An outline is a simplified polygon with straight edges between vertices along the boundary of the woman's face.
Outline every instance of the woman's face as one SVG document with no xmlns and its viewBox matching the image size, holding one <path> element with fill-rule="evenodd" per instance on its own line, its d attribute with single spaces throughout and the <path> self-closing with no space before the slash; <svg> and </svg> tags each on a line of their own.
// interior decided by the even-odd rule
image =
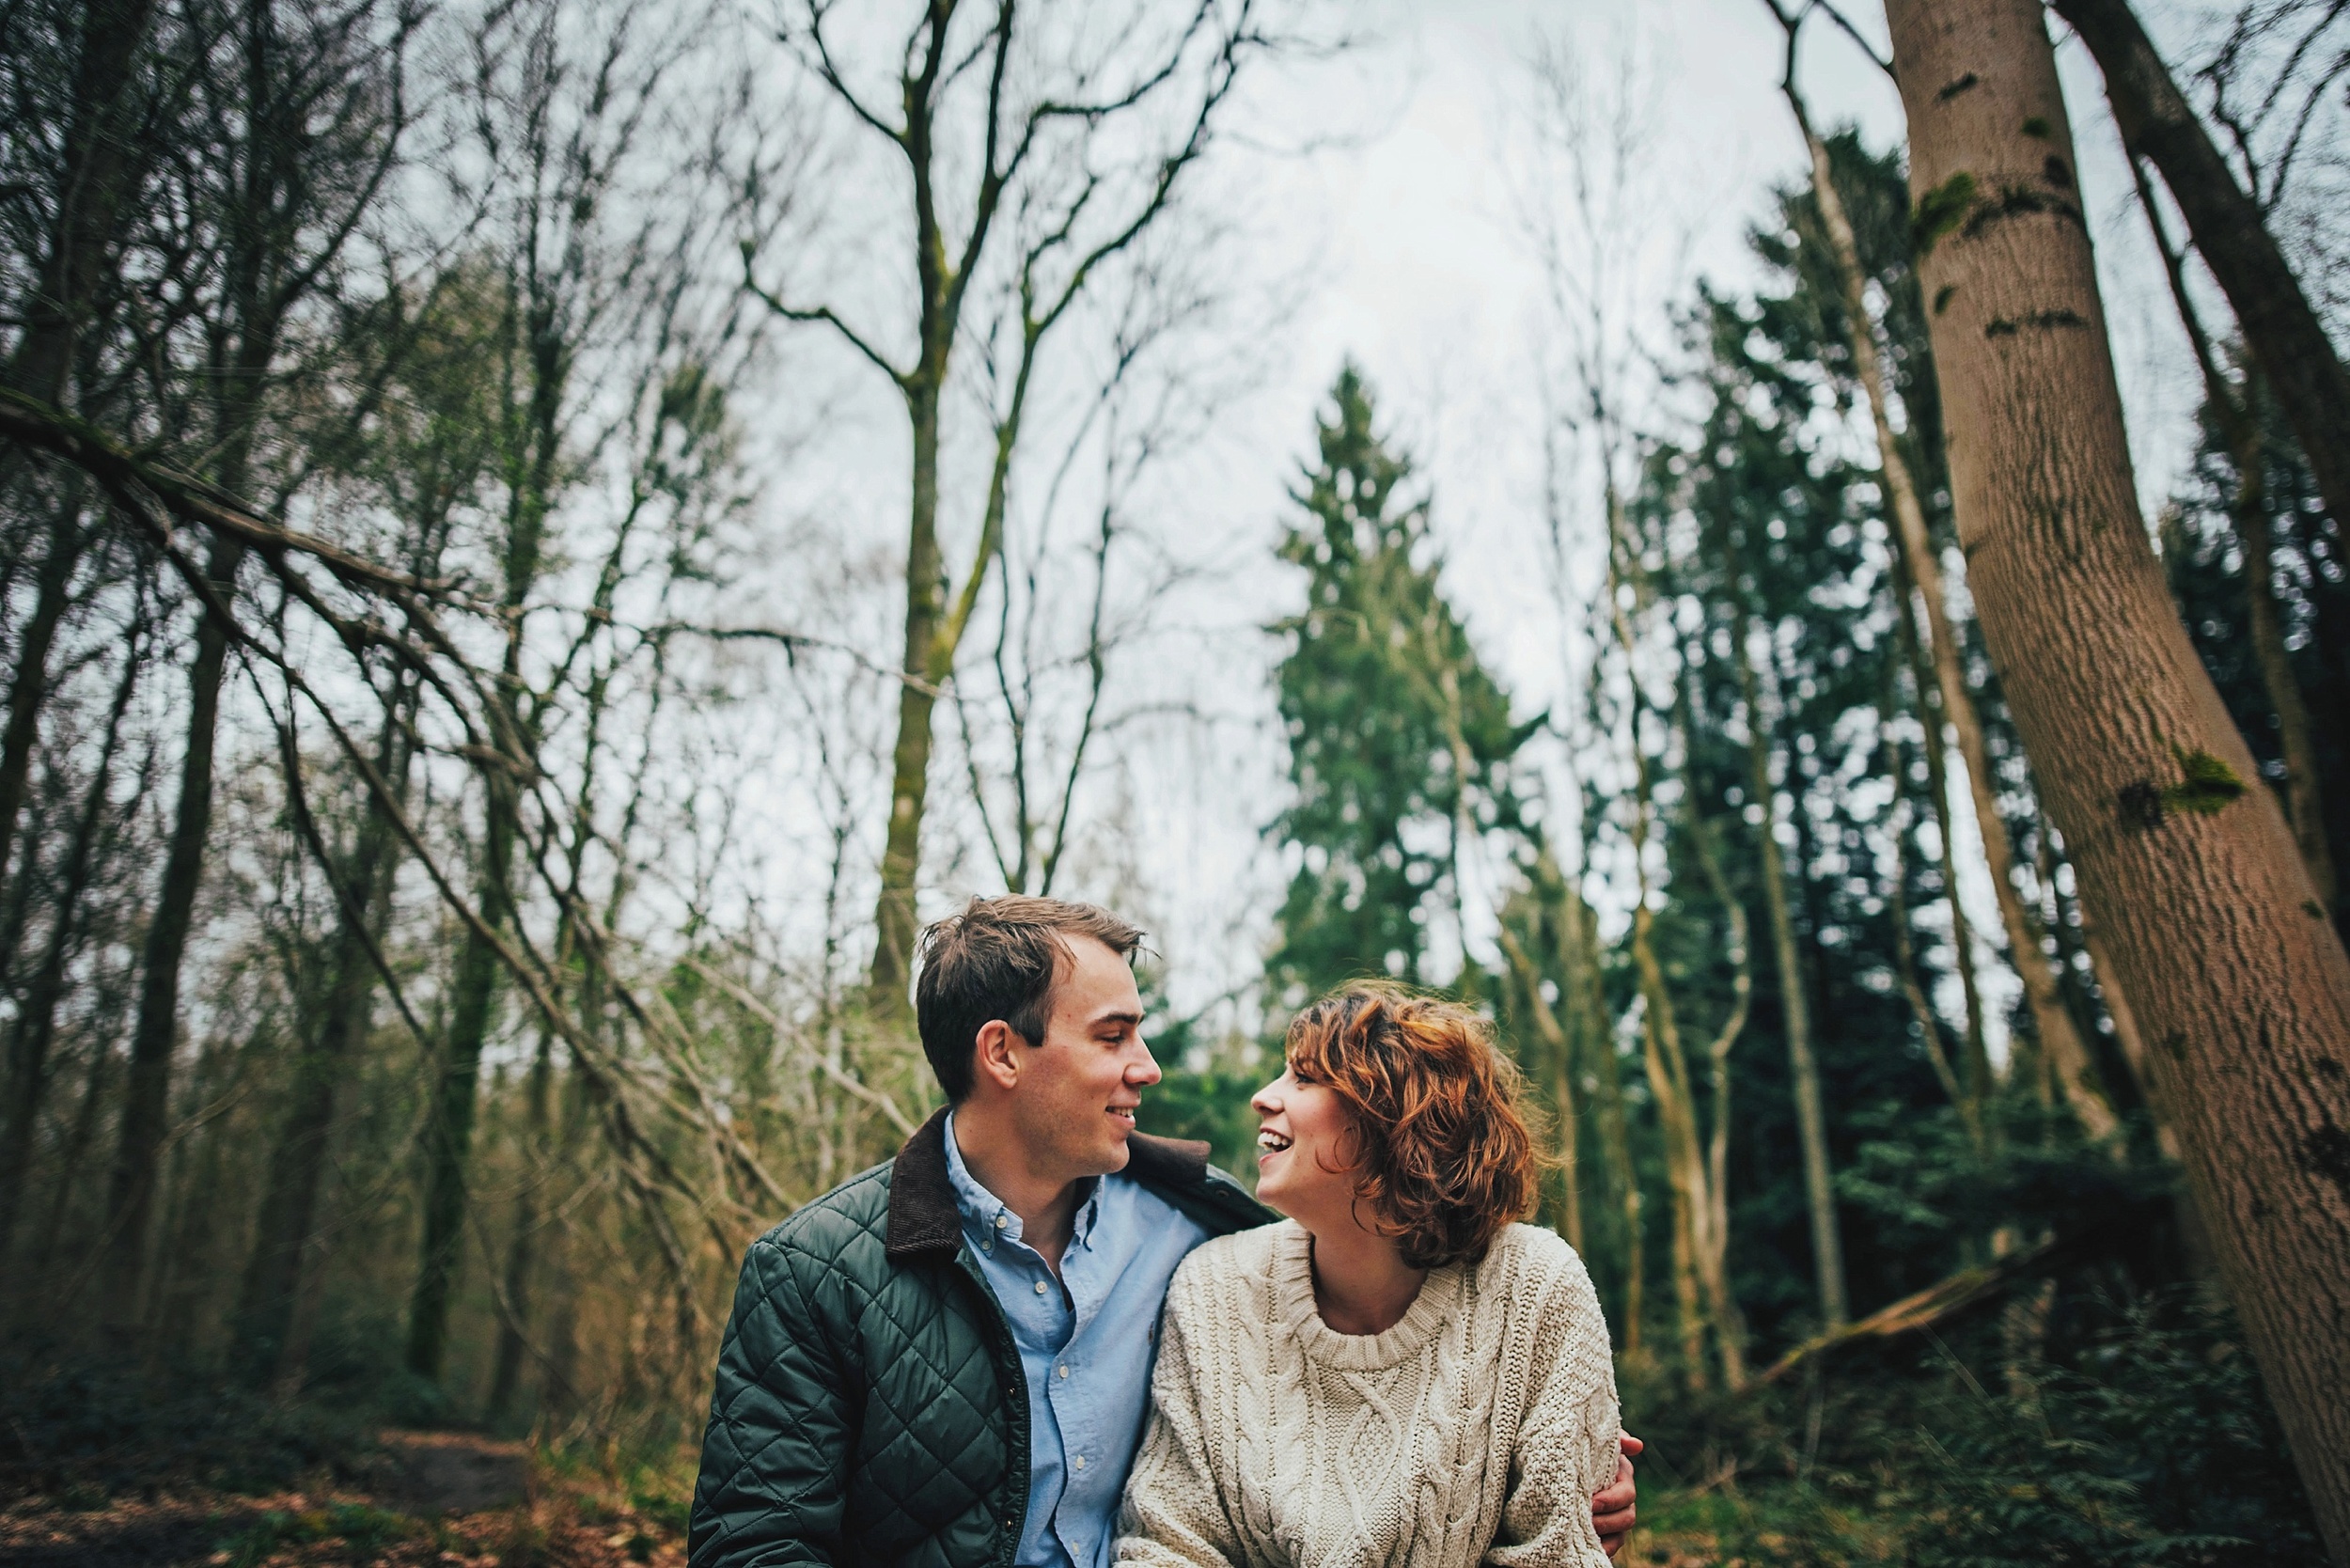
<svg viewBox="0 0 2350 1568">
<path fill-rule="evenodd" d="M 1255 1094 L 1250 1104 L 1260 1118 L 1258 1198 L 1316 1232 L 1356 1224 L 1354 1168 L 1358 1153 L 1358 1137 L 1347 1107 L 1331 1087 L 1299 1075 L 1294 1067 L 1286 1067 L 1282 1075 Z"/>
</svg>

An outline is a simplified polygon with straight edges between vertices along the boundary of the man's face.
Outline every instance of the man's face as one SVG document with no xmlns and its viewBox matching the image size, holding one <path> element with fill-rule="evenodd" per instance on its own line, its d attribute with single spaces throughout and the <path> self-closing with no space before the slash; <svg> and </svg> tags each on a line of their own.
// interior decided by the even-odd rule
<svg viewBox="0 0 2350 1568">
<path fill-rule="evenodd" d="M 1067 942 L 1069 952 L 1055 985 L 1045 1039 L 1032 1047 L 1014 1044 L 1022 1068 L 1010 1104 L 1030 1168 L 1037 1175 L 1068 1182 L 1123 1169 L 1141 1091 L 1162 1076 L 1141 1035 L 1142 1008 L 1134 974 L 1124 960 L 1097 939 L 1073 935 Z"/>
</svg>

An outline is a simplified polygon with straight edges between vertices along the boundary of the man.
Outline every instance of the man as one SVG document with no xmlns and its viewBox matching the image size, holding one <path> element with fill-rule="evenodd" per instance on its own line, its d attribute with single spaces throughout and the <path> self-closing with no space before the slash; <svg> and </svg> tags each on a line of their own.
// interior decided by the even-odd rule
<svg viewBox="0 0 2350 1568">
<path fill-rule="evenodd" d="M 749 1248 L 721 1355 L 690 1529 L 690 1568 L 760 1568 L 788 1563 L 994 1565 L 997 1568 L 1095 1568 L 1108 1561 L 1120 1493 L 1143 1430 L 1160 1309 L 1176 1265 L 1202 1240 L 1277 1218 L 1206 1160 L 1207 1147 L 1134 1133 L 1141 1092 L 1161 1076 L 1141 1034 L 1142 1009 L 1130 964 L 1141 932 L 1096 907 L 1012 896 L 980 901 L 924 932 L 916 1008 L 924 1051 L 949 1102 L 889 1161 L 804 1207 Z M 1632 1524 L 1634 1491 L 1628 1464 L 1593 1505 L 1612 1556 Z"/>
</svg>

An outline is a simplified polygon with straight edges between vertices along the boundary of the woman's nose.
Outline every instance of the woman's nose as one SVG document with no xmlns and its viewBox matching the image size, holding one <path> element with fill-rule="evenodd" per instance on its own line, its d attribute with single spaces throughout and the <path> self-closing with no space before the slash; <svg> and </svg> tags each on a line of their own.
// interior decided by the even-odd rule
<svg viewBox="0 0 2350 1568">
<path fill-rule="evenodd" d="M 1276 1085 L 1267 1085 L 1253 1095 L 1250 1104 L 1251 1109 L 1261 1115 L 1271 1115 L 1278 1112 L 1281 1103 L 1275 1092 Z"/>
</svg>

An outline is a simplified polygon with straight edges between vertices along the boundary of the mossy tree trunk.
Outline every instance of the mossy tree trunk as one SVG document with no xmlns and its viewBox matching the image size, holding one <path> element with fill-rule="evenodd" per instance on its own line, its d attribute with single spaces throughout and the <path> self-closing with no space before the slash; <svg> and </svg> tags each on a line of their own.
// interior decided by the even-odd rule
<svg viewBox="0 0 2350 1568">
<path fill-rule="evenodd" d="M 2037 0 L 1890 0 L 1888 9 L 1908 127 L 1920 265 L 1946 408 L 1958 526 L 1982 628 L 2047 807 L 2074 858 L 2083 899 L 2143 1033 L 2159 1099 L 2170 1110 L 2218 1262 L 2336 1560 L 2350 1563 L 2350 966 L 2276 800 L 2250 780 L 2255 766 L 2174 611 L 2139 510 L 2054 55 Z"/>
</svg>

